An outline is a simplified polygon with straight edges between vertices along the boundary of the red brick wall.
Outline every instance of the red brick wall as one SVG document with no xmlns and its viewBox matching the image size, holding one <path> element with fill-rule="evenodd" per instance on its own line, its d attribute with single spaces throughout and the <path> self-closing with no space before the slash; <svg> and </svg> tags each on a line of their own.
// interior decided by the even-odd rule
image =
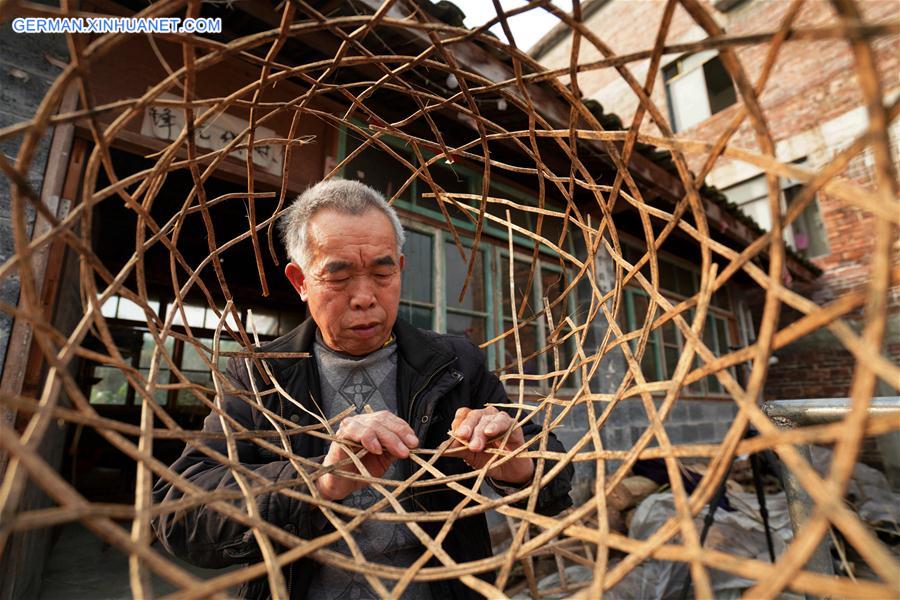
<svg viewBox="0 0 900 600">
<path fill-rule="evenodd" d="M 862 99 L 853 70 L 853 59 L 846 41 L 789 42 L 783 46 L 762 98 L 763 107 L 775 140 L 784 139 L 860 105 Z M 613 0 L 591 17 L 587 25 L 616 55 L 653 48 L 665 3 L 658 1 Z M 743 4 L 725 14 L 712 10 L 728 34 L 737 36 L 771 31 L 777 28 L 791 2 L 786 1 L 748 0 Z M 599 99 L 608 112 L 616 112 L 629 124 L 638 102 L 633 93 L 615 93 L 628 87 L 613 68 L 584 72 L 577 78 L 584 96 Z M 875 47 L 879 69 L 888 90 L 900 85 L 900 35 L 881 40 Z M 811 0 L 805 3 L 795 22 L 795 28 L 823 27 L 837 23 L 829 2 Z M 755 82 L 768 53 L 768 45 L 736 46 L 737 55 L 751 81 Z M 702 39 L 705 35 L 688 37 L 698 26 L 683 8 L 677 5 L 666 44 Z M 867 0 L 859 4 L 866 22 L 890 21 L 897 18 L 897 6 L 894 0 Z M 707 139 L 722 131 L 737 106 L 716 115 L 696 128 L 683 133 L 684 137 Z M 551 69 L 568 65 L 571 38 L 567 39 L 539 60 Z M 651 98 L 662 114 L 668 117 L 665 89 L 661 74 L 657 74 Z M 582 38 L 579 61 L 584 63 L 602 59 L 603 54 Z M 745 123 L 734 139 L 740 147 L 755 146 L 750 125 Z M 629 69 L 643 84 L 649 60 L 630 62 Z"/>
<path fill-rule="evenodd" d="M 760 101 L 774 142 L 794 140 L 862 105 L 862 97 L 850 46 L 840 39 L 809 42 L 789 42 L 782 47 Z M 868 281 L 875 220 L 871 214 L 821 193 L 818 198 L 831 254 L 813 260 L 825 273 L 812 283 L 794 282 L 791 287 L 822 305 L 851 291 L 864 289 Z M 805 339 L 778 352 L 779 363 L 771 367 L 766 396 L 789 398 L 847 395 L 854 359 L 832 338 L 820 335 Z M 653 48 L 665 2 L 612 0 L 590 18 L 588 26 L 618 54 Z M 791 3 L 786 0 L 748 0 L 728 13 L 711 12 L 730 36 L 776 30 Z M 600 100 L 607 112 L 616 112 L 629 126 L 638 102 L 614 69 L 604 69 L 581 74 L 578 81 L 585 96 Z M 900 35 L 880 39 L 873 47 L 884 93 L 900 92 Z M 831 2 L 807 0 L 794 23 L 796 28 L 826 27 L 837 22 Z M 740 108 L 735 104 L 678 136 L 690 139 L 715 140 Z M 889 299 L 891 314 L 885 356 L 900 363 L 900 282 L 894 282 Z M 870 191 L 876 189 L 871 150 L 854 158 L 840 176 Z M 668 44 L 702 39 L 692 18 L 678 5 L 667 39 Z M 868 0 L 858 3 L 865 22 L 896 21 L 898 10 L 896 0 Z M 737 55 L 751 81 L 755 82 L 770 49 L 764 44 L 737 48 Z M 834 147 L 835 139 L 822 137 L 819 146 L 809 145 L 805 167 L 820 170 L 840 148 Z M 568 65 L 571 37 L 540 58 L 549 68 Z M 734 147 L 756 150 L 758 146 L 750 123 L 746 120 L 731 140 Z M 651 98 L 665 118 L 669 118 L 662 74 L 657 74 Z M 603 58 L 599 52 L 582 39 L 581 63 Z M 648 61 L 630 63 L 629 67 L 642 84 L 645 80 Z M 900 127 L 895 126 L 892 142 L 895 168 L 900 154 Z M 692 169 L 698 170 L 705 156 L 686 156 Z M 896 244 L 892 264 L 900 266 L 900 253 Z M 645 123 L 642 132 L 657 133 L 654 124 Z M 799 316 L 793 313 L 783 319 L 782 326 Z M 849 320 L 859 328 L 859 311 Z M 722 159 L 718 167 L 729 167 Z"/>
<path fill-rule="evenodd" d="M 779 362 L 771 366 L 767 382 L 766 393 L 767 399 L 776 398 L 822 398 L 846 396 L 852 374 L 854 362 L 851 355 L 843 349 L 830 345 L 814 350 L 811 357 L 808 349 L 790 347 L 778 353 Z"/>
</svg>

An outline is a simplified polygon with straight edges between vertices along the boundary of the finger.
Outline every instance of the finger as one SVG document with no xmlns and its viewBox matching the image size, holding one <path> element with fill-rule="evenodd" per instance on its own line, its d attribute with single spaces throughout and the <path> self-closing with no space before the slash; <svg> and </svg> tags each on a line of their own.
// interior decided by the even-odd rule
<svg viewBox="0 0 900 600">
<path fill-rule="evenodd" d="M 481 419 L 484 414 L 484 410 L 474 410 L 469 412 L 457 428 L 455 432 L 456 436 L 463 440 L 469 441 L 472 435 Z"/>
<path fill-rule="evenodd" d="M 504 423 L 495 434 L 487 434 L 488 439 L 486 444 L 497 448 L 501 447 L 507 450 L 513 450 L 524 444 L 524 437 L 522 433 L 521 427 L 515 427 L 515 422 L 511 417 L 508 422 Z"/>
<path fill-rule="evenodd" d="M 379 437 L 374 429 L 369 428 L 365 428 L 361 433 L 358 440 L 366 450 L 374 454 L 378 455 L 382 454 L 383 449 L 379 441 Z"/>
<path fill-rule="evenodd" d="M 500 436 L 510 429 L 514 422 L 511 416 L 504 412 L 498 412 L 489 419 L 484 429 L 484 433 L 489 440 Z"/>
<path fill-rule="evenodd" d="M 524 435 L 521 426 L 517 426 L 511 432 L 506 444 L 506 448 L 510 449 L 514 449 L 524 444 Z"/>
<path fill-rule="evenodd" d="M 358 436 L 362 433 L 363 425 L 360 421 L 358 416 L 355 416 L 344 419 L 340 424 L 335 434 L 336 438 L 358 441 Z"/>
<path fill-rule="evenodd" d="M 328 466 L 337 463 L 346 458 L 346 454 L 340 444 L 336 443 L 332 443 L 329 447 L 328 451 L 322 465 Z"/>
<path fill-rule="evenodd" d="M 465 419 L 472 410 L 471 408 L 465 407 L 460 407 L 456 412 L 451 427 L 451 431 L 457 430 L 457 428 Z"/>
<path fill-rule="evenodd" d="M 476 425 L 469 441 L 468 447 L 471 451 L 478 452 L 484 450 L 487 442 L 487 436 L 485 433 L 485 428 L 493 422 L 493 415 L 482 415 L 482 417 Z"/>
<path fill-rule="evenodd" d="M 462 460 L 471 467 L 476 468 L 478 467 L 476 460 L 477 453 L 472 452 L 467 449 L 459 453 L 454 456 Z"/>
<path fill-rule="evenodd" d="M 403 444 L 408 448 L 414 448 L 418 446 L 419 441 L 414 431 L 406 421 L 398 416 L 388 411 L 380 411 L 371 415 L 371 419 L 377 427 L 389 429 L 398 439 L 402 440 Z"/>
<path fill-rule="evenodd" d="M 473 410 L 468 414 L 459 427 L 458 433 L 460 438 L 466 440 L 471 440 L 477 427 L 482 420 L 488 416 L 486 409 L 479 409 L 477 410 Z"/>
<path fill-rule="evenodd" d="M 387 452 L 393 456 L 404 459 L 409 456 L 409 449 L 405 443 L 392 431 L 386 427 L 377 429 L 377 433 L 378 439 L 381 445 Z"/>
<path fill-rule="evenodd" d="M 342 422 L 335 436 L 336 438 L 362 444 L 362 439 L 365 433 L 369 428 L 366 422 L 362 421 L 357 418 L 349 418 Z"/>
</svg>

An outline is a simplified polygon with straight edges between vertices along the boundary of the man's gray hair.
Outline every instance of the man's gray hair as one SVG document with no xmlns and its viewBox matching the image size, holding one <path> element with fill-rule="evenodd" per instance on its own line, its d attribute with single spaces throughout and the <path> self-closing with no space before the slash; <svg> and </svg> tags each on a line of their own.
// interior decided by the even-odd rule
<svg viewBox="0 0 900 600">
<path fill-rule="evenodd" d="M 403 228 L 393 207 L 388 204 L 383 195 L 374 189 L 358 181 L 335 178 L 317 183 L 302 193 L 285 212 L 279 223 L 281 238 L 290 259 L 304 270 L 308 269 L 308 251 L 307 226 L 309 220 L 321 209 L 332 209 L 346 214 L 359 215 L 373 209 L 381 211 L 389 220 L 394 230 L 398 255 L 402 252 L 405 236 Z"/>
</svg>

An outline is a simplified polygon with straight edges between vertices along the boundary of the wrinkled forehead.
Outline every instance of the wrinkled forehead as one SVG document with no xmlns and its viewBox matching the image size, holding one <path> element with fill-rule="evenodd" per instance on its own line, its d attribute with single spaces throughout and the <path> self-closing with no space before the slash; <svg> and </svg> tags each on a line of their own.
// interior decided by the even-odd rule
<svg viewBox="0 0 900 600">
<path fill-rule="evenodd" d="M 310 219 L 307 230 L 307 240 L 310 257 L 319 270 L 335 271 L 339 268 L 371 268 L 396 265 L 399 261 L 396 234 L 388 218 L 380 211 L 373 209 L 358 215 L 348 214 L 330 210 L 317 213 Z"/>
</svg>

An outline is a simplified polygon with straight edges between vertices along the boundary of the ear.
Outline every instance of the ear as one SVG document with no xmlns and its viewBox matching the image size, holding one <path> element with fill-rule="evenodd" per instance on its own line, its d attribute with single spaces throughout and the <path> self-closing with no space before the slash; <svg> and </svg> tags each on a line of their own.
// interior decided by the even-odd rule
<svg viewBox="0 0 900 600">
<path fill-rule="evenodd" d="M 307 302 L 308 296 L 308 290 L 306 284 L 306 278 L 301 268 L 295 262 L 289 262 L 285 268 L 285 274 L 297 293 L 304 302 Z"/>
<path fill-rule="evenodd" d="M 401 272 L 402 272 L 405 266 L 405 255 L 401 254 L 400 253 L 399 260 L 399 267 Z"/>
</svg>

